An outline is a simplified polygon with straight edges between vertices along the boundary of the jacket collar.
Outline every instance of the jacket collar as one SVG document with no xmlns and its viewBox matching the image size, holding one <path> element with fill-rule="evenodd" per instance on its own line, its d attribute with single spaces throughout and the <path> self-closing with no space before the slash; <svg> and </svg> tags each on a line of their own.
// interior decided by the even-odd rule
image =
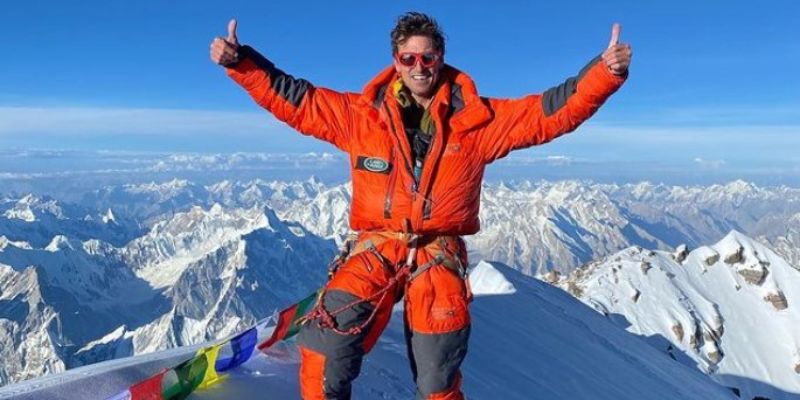
<svg viewBox="0 0 800 400">
<path fill-rule="evenodd" d="M 435 115 L 442 119 L 449 115 L 449 124 L 452 131 L 465 131 L 478 126 L 488 121 L 492 115 L 490 110 L 478 94 L 473 80 L 465 73 L 451 66 L 446 64 L 442 71 L 442 82 L 431 105 Z M 388 101 L 392 94 L 390 86 L 397 78 L 397 74 L 393 66 L 389 66 L 382 71 L 365 86 L 362 92 L 361 99 L 362 105 L 367 105 L 374 110 L 380 107 L 383 102 Z"/>
</svg>

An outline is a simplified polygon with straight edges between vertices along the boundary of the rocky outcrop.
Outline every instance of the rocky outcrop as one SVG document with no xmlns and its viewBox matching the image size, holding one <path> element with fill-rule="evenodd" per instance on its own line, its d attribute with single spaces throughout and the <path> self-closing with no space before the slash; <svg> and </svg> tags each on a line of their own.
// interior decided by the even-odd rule
<svg viewBox="0 0 800 400">
<path fill-rule="evenodd" d="M 577 283 L 573 282 L 568 282 L 567 291 L 574 296 L 578 298 L 582 297 L 583 295 L 584 290 Z"/>
<path fill-rule="evenodd" d="M 739 245 L 736 251 L 730 254 L 725 257 L 724 261 L 729 264 L 735 264 L 740 263 L 744 261 L 744 247 L 740 245 Z"/>
<path fill-rule="evenodd" d="M 713 351 L 706 354 L 708 360 L 715 364 L 718 364 L 722 359 L 722 355 L 720 351 Z"/>
<path fill-rule="evenodd" d="M 678 323 L 672 326 L 672 331 L 676 338 L 678 342 L 682 342 L 683 340 L 684 334 L 684 330 L 682 324 Z"/>
<path fill-rule="evenodd" d="M 788 308 L 788 304 L 787 300 L 785 296 L 781 291 L 776 293 L 771 293 L 764 297 L 764 300 L 771 303 L 775 309 L 779 311 Z"/>
<path fill-rule="evenodd" d="M 560 279 L 561 277 L 559 272 L 555 270 L 551 270 L 546 274 L 541 279 L 548 283 L 553 284 L 557 283 Z"/>
<path fill-rule="evenodd" d="M 641 264 L 641 272 L 645 275 L 647 275 L 647 272 L 652 268 L 652 264 L 650 262 L 644 261 Z"/>
<path fill-rule="evenodd" d="M 672 255 L 673 259 L 677 262 L 682 264 L 686 259 L 689 254 L 689 250 L 688 248 L 685 244 L 681 244 L 681 245 L 677 247 L 675 252 Z"/>
<path fill-rule="evenodd" d="M 744 278 L 746 282 L 750 284 L 759 286 L 763 284 L 768 274 L 768 270 L 762 267 L 763 268 L 751 269 L 742 269 L 737 272 Z"/>
</svg>

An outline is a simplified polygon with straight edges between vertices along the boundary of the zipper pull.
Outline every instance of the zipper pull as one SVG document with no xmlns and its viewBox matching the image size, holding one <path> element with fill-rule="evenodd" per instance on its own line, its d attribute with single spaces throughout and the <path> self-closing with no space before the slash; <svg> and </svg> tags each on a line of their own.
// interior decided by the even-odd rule
<svg viewBox="0 0 800 400">
<path fill-rule="evenodd" d="M 422 162 L 418 157 L 415 161 L 415 165 L 413 171 L 415 182 L 419 182 L 421 178 L 422 170 Z"/>
</svg>

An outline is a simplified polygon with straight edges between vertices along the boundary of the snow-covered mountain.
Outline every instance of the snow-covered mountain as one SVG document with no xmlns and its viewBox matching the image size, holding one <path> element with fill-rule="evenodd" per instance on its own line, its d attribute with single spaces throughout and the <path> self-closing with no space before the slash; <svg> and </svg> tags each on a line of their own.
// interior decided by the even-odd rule
<svg viewBox="0 0 800 400">
<path fill-rule="evenodd" d="M 55 235 L 64 235 L 81 240 L 97 239 L 120 245 L 135 237 L 141 233 L 134 222 L 126 218 L 116 218 L 112 209 L 117 205 L 110 205 L 102 209 L 92 208 L 74 204 L 65 204 L 46 196 L 42 197 L 30 194 L 17 198 L 7 198 L 0 201 L 0 235 L 4 235 L 10 239 L 28 242 L 35 246 L 43 246 L 50 242 Z"/>
<path fill-rule="evenodd" d="M 795 232 L 800 229 L 800 190 L 783 186 L 766 188 L 742 181 L 735 181 L 725 185 L 695 186 L 670 186 L 646 182 L 623 185 L 596 184 L 582 181 L 540 182 L 523 181 L 519 183 L 484 184 L 481 209 L 482 232 L 467 239 L 473 257 L 501 261 L 530 275 L 539 276 L 551 270 L 565 273 L 590 261 L 633 245 L 667 250 L 684 243 L 695 247 L 715 240 L 731 230 L 737 230 L 769 243 L 795 266 L 800 259 Z M 339 244 L 348 231 L 348 211 L 351 187 L 347 184 L 329 187 L 314 178 L 305 181 L 285 182 L 256 180 L 245 182 L 222 181 L 208 186 L 200 186 L 184 180 L 106 188 L 86 195 L 80 204 L 103 211 L 116 204 L 115 212 L 148 226 L 197 205 L 207 208 L 217 203 L 229 208 L 248 208 L 269 206 L 283 219 L 297 221 L 318 236 L 335 239 Z"/>
<path fill-rule="evenodd" d="M 228 208 L 251 208 L 268 206 L 279 213 L 303 201 L 307 201 L 318 195 L 326 186 L 317 179 L 312 177 L 305 181 L 291 181 L 293 182 L 254 180 L 245 182 L 224 180 L 207 186 L 200 185 L 184 179 L 174 179 L 170 181 L 105 187 L 85 194 L 80 202 L 83 206 L 103 210 L 113 207 L 116 212 L 136 220 L 147 226 L 162 220 L 175 213 L 186 211 L 196 206 L 207 208 L 217 203 Z"/>
<path fill-rule="evenodd" d="M 478 234 L 466 238 L 473 259 L 487 259 L 502 262 L 532 276 L 539 276 L 552 270 L 566 273 L 586 263 L 633 245 L 668 250 L 683 243 L 696 246 L 716 240 L 732 230 L 740 230 L 771 244 L 788 260 L 800 260 L 800 247 L 794 245 L 800 241 L 800 190 L 786 187 L 762 188 L 738 180 L 726 185 L 688 187 L 657 185 L 646 183 L 618 186 L 572 181 L 532 183 L 527 181 L 516 184 L 485 184 L 482 191 L 480 216 L 482 229 Z M 335 238 L 340 243 L 348 228 L 345 210 L 350 198 L 350 187 L 345 185 L 319 191 L 314 199 L 299 199 L 295 205 L 280 213 L 281 217 L 299 222 L 319 236 Z"/>
<path fill-rule="evenodd" d="M 207 210 L 197 207 L 156 224 L 147 234 L 120 248 L 98 240 L 79 241 L 59 234 L 41 248 L 0 236 L 0 340 L 4 344 L 0 349 L 4 362 L 0 370 L 0 382 L 11 382 L 102 360 L 206 341 L 242 328 L 316 289 L 325 279 L 325 266 L 336 250 L 334 243 L 315 236 L 296 223 L 281 221 L 271 209 L 227 210 L 217 204 Z"/>
<path fill-rule="evenodd" d="M 759 242 L 767 244 L 786 260 L 795 268 L 800 270 L 800 213 L 797 213 L 788 218 L 776 221 L 772 221 L 777 228 L 775 233 L 771 235 L 763 234 L 758 237 Z"/>
<path fill-rule="evenodd" d="M 114 322 L 127 317 L 134 321 L 136 316 L 128 313 L 126 308 L 115 309 L 119 293 L 125 293 L 125 287 L 136 287 L 135 277 L 112 257 L 97 256 L 110 246 L 94 240 L 83 242 L 59 235 L 43 248 L 36 248 L 25 242 L 15 242 L 0 238 L 0 326 L 0 356 L 4 360 L 0 369 L 0 382 L 16 381 L 63 370 L 69 366 L 65 360 L 76 343 L 83 343 L 114 328 Z"/>
<path fill-rule="evenodd" d="M 682 245 L 674 253 L 631 247 L 576 271 L 558 282 L 561 286 L 623 328 L 643 337 L 655 347 L 684 364 L 697 367 L 725 386 L 737 388 L 743 398 L 795 399 L 800 397 L 800 273 L 769 248 L 738 232 L 733 231 L 716 244 L 697 248 L 691 251 Z"/>
<path fill-rule="evenodd" d="M 629 400 L 652 399 L 721 400 L 736 399 L 733 392 L 715 383 L 699 371 L 676 362 L 610 322 L 566 293 L 502 265 L 481 262 L 473 269 L 470 280 L 476 296 L 472 306 L 473 326 L 470 351 L 463 366 L 464 390 L 469 399 Z M 11 396 L 18 400 L 39 398 L 62 399 L 104 399 L 162 368 L 176 365 L 180 360 L 180 349 L 164 353 L 108 362 L 0 389 L 0 398 Z M 234 371 L 221 383 L 209 389 L 193 392 L 190 399 L 273 398 L 298 398 L 297 370 L 298 366 L 297 349 L 291 343 L 268 356 L 261 354 Z M 398 311 L 373 351 L 366 357 L 361 376 L 354 383 L 354 399 L 413 399 L 414 391 L 404 345 L 402 316 Z M 183 350 L 183 357 L 192 357 L 194 347 Z"/>
</svg>

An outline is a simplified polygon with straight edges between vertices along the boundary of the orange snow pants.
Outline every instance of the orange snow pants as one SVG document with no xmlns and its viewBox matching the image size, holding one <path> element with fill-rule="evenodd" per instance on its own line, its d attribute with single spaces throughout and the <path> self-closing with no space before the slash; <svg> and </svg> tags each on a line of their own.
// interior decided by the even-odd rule
<svg viewBox="0 0 800 400">
<path fill-rule="evenodd" d="M 359 375 L 364 355 L 371 350 L 389 321 L 393 304 L 405 296 L 405 333 L 408 355 L 417 390 L 417 399 L 462 400 L 460 366 L 466 354 L 470 328 L 468 306 L 471 296 L 466 278 L 467 254 L 463 240 L 455 235 L 418 238 L 415 267 L 409 275 L 403 277 L 387 295 L 357 304 L 334 316 L 335 328 L 343 330 L 369 322 L 358 334 L 342 334 L 311 320 L 303 325 L 297 338 L 301 355 L 300 382 L 302 399 L 308 400 L 350 400 L 352 381 Z M 354 249 L 326 285 L 323 303 L 326 310 L 332 311 L 362 299 L 367 299 L 385 287 L 401 266 L 405 265 L 410 249 L 409 234 L 365 232 L 359 235 Z"/>
</svg>

